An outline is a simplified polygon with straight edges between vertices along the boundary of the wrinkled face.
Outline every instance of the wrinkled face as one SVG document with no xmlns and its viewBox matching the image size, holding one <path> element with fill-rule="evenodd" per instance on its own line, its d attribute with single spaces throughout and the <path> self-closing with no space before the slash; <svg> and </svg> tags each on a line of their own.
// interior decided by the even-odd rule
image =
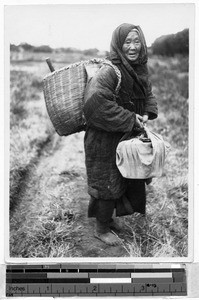
<svg viewBox="0 0 199 300">
<path fill-rule="evenodd" d="M 134 31 L 131 31 L 127 36 L 124 43 L 122 47 L 122 50 L 125 56 L 129 61 L 133 61 L 133 62 L 137 60 L 139 56 L 141 48 L 141 42 L 138 33 Z"/>
</svg>

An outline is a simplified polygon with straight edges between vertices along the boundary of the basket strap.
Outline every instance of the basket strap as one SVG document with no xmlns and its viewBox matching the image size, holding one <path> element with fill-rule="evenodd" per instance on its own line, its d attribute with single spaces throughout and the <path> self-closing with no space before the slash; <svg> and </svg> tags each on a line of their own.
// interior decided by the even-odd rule
<svg viewBox="0 0 199 300">
<path fill-rule="evenodd" d="M 121 73 L 119 69 L 116 65 L 112 64 L 113 63 L 107 60 L 105 60 L 104 59 L 103 64 L 106 64 L 112 67 L 114 70 L 117 76 L 118 80 L 118 82 L 115 90 L 116 94 L 118 94 L 121 84 Z"/>
<path fill-rule="evenodd" d="M 101 64 L 103 65 L 104 64 L 111 66 L 114 70 L 117 76 L 118 80 L 118 81 L 115 91 L 116 95 L 118 94 L 121 84 L 121 73 L 118 67 L 115 65 L 110 61 L 104 58 L 94 58 L 83 62 L 85 66 L 88 64 L 92 63 Z"/>
</svg>

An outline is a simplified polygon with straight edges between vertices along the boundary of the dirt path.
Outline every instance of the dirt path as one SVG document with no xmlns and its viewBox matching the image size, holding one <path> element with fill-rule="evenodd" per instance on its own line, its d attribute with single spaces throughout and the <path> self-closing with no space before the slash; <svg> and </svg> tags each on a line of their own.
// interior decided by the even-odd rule
<svg viewBox="0 0 199 300">
<path fill-rule="evenodd" d="M 108 246 L 93 236 L 93 231 L 95 224 L 95 218 L 87 219 L 87 209 L 89 198 L 87 192 L 87 188 L 84 159 L 83 142 L 83 133 L 77 134 L 62 138 L 56 137 L 53 143 L 45 148 L 37 164 L 32 169 L 24 184 L 23 192 L 20 197 L 18 206 L 12 214 L 10 222 L 10 234 L 11 256 L 32 257 L 46 257 L 66 257 L 70 256 L 77 257 L 120 257 L 129 256 L 124 244 L 114 247 Z M 125 236 L 120 236 L 122 242 L 123 238 L 128 238 L 128 229 Z"/>
</svg>

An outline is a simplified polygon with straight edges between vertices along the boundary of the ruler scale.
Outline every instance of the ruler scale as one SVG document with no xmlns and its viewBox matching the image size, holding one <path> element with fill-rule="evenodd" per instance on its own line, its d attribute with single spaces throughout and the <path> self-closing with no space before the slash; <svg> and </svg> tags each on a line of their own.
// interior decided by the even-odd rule
<svg viewBox="0 0 199 300">
<path fill-rule="evenodd" d="M 77 265 L 71 264 L 39 265 L 7 265 L 6 274 L 6 297 L 16 297 L 47 296 L 51 297 L 82 296 L 157 296 L 187 296 L 186 272 L 185 267 L 181 265 L 164 267 L 161 268 L 158 264 L 150 265 L 115 264 L 113 265 L 109 264 L 105 265 L 101 264 L 82 264 Z"/>
</svg>

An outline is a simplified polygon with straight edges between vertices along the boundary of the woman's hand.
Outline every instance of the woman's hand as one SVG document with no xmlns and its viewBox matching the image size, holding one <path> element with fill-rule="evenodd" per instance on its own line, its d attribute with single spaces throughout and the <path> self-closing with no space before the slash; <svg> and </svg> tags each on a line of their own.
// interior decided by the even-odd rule
<svg viewBox="0 0 199 300">
<path fill-rule="evenodd" d="M 143 117 L 138 114 L 136 114 L 135 125 L 135 127 L 142 128 L 143 128 Z"/>
<path fill-rule="evenodd" d="M 143 117 L 143 124 L 145 125 L 147 123 L 149 116 L 148 118 L 148 114 L 144 114 Z"/>
</svg>

